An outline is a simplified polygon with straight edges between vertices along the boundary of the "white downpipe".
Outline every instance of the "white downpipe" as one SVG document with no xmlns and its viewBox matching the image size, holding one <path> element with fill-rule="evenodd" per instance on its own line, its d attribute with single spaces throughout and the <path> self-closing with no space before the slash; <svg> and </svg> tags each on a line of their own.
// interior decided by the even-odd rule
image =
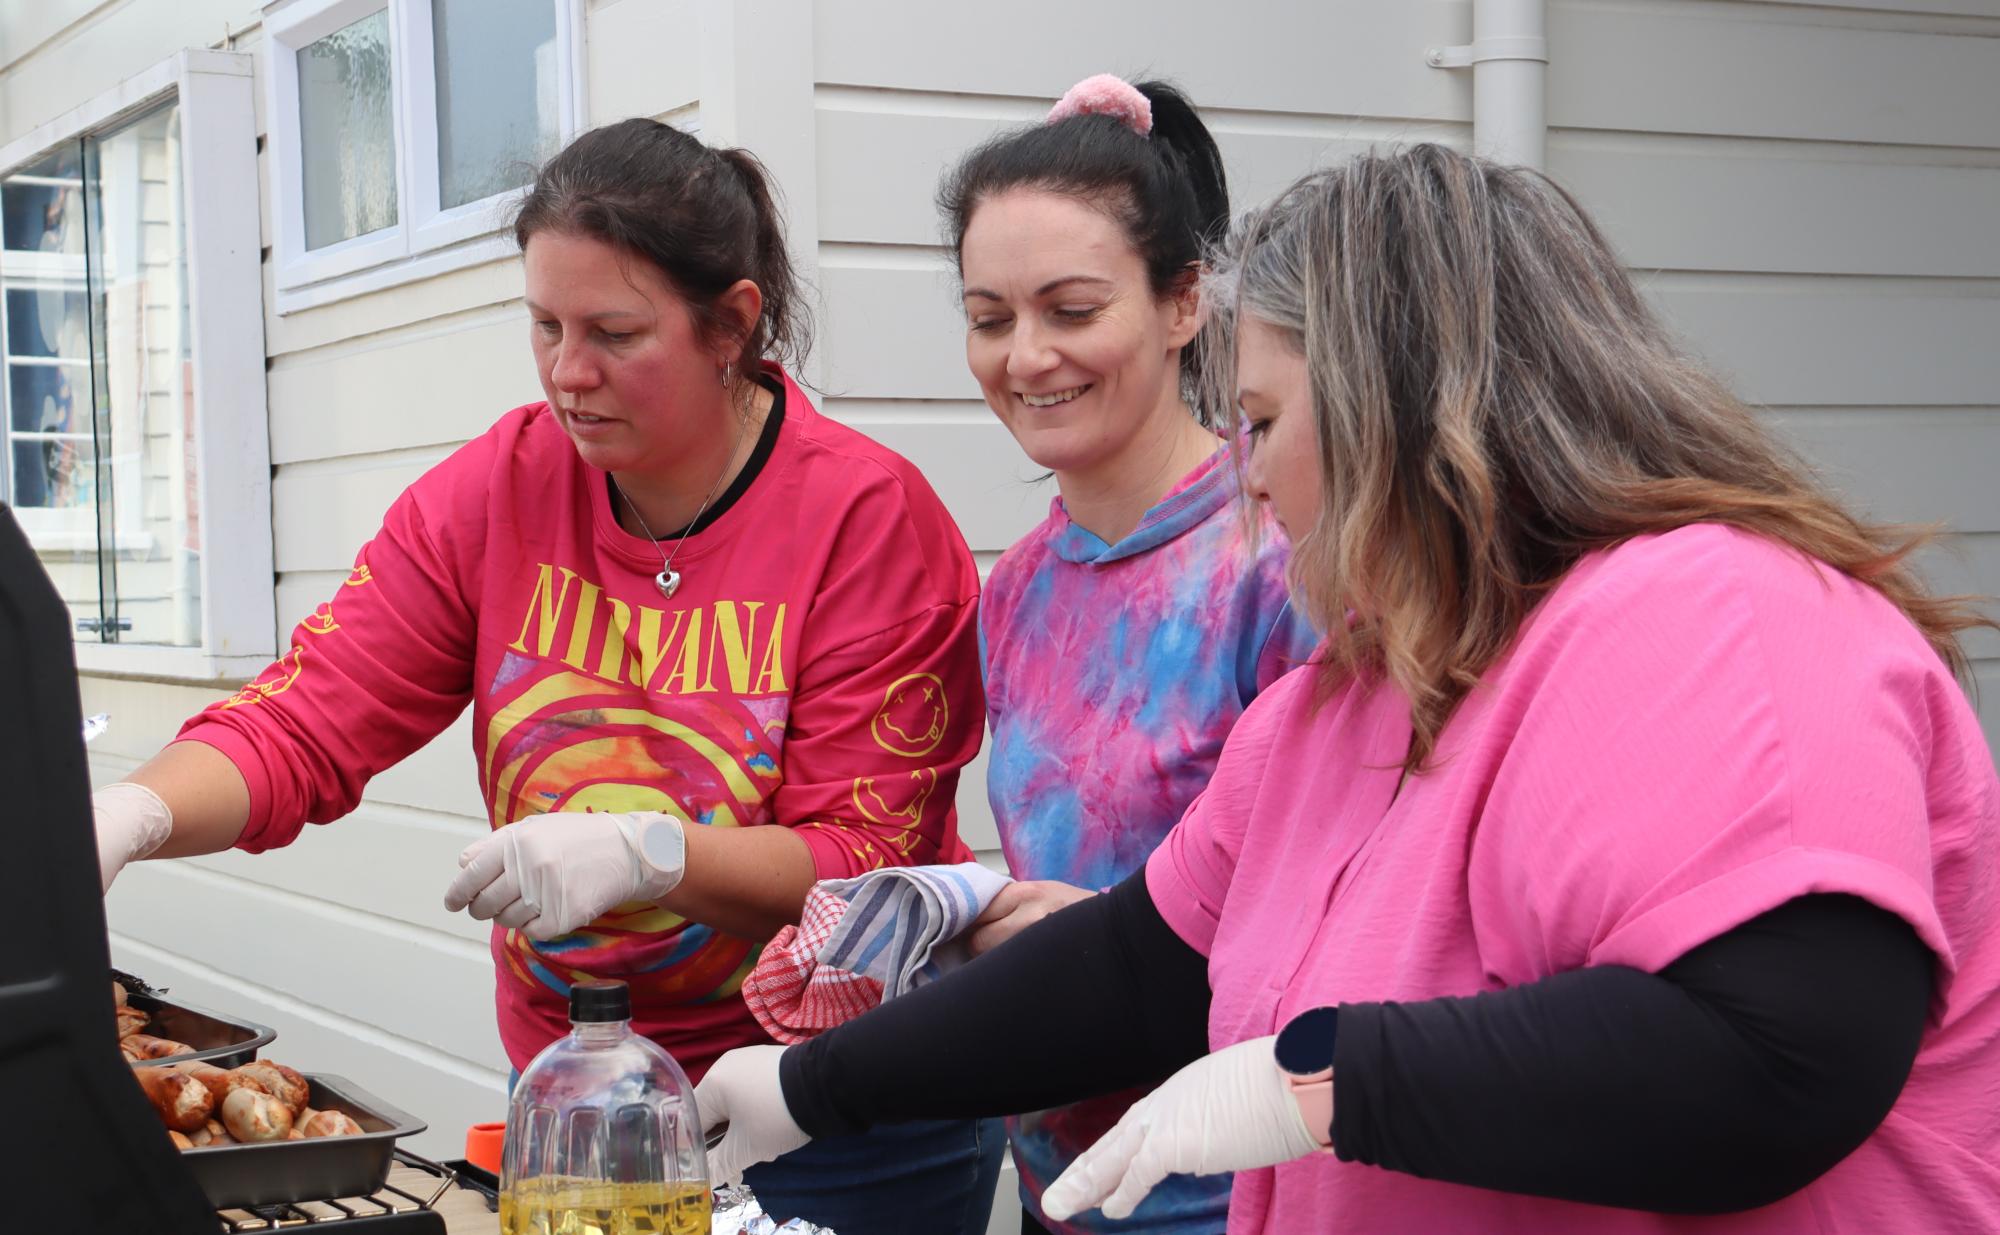
<svg viewBox="0 0 2000 1235">
<path fill-rule="evenodd" d="M 1474 153 L 1495 161 L 1540 169 L 1544 166 L 1547 128 L 1546 103 L 1547 50 L 1545 0 L 1473 0 L 1473 41 L 1469 46 L 1430 48 L 1426 60 L 1434 67 L 1452 69 L 1471 67 L 1473 77 Z"/>
</svg>

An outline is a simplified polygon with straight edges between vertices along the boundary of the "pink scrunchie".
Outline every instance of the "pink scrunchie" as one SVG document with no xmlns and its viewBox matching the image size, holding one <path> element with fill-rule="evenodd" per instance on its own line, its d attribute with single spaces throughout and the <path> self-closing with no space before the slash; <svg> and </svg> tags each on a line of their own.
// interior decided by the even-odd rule
<svg viewBox="0 0 2000 1235">
<path fill-rule="evenodd" d="M 1047 123 L 1084 115 L 1107 115 L 1119 120 L 1140 136 L 1148 136 L 1153 124 L 1152 108 L 1149 100 L 1131 84 L 1112 74 L 1099 74 L 1080 81 L 1069 89 L 1048 114 Z"/>
</svg>

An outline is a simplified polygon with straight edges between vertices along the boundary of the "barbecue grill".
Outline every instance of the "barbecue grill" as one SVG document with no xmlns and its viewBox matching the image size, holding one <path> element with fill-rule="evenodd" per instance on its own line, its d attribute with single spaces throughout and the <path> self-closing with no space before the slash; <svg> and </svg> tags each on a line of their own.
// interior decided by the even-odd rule
<svg viewBox="0 0 2000 1235">
<path fill-rule="evenodd" d="M 7 1185 L 0 1226 L 7 1235 L 229 1235 L 300 1228 L 366 1235 L 445 1235 L 448 1210 L 477 1217 L 471 1228 L 492 1230 L 491 1191 L 475 1187 L 476 1169 L 438 1164 L 392 1148 L 393 1139 L 423 1126 L 335 1077 L 310 1077 L 316 1100 L 354 1113 L 368 1134 L 229 1150 L 196 1150 L 198 1164 L 176 1150 L 120 1052 L 109 984 L 111 966 L 97 863 L 69 614 L 7 506 L 0 505 L 0 761 L 8 805 L 0 814 L 0 904 L 6 907 L 9 938 L 0 958 L 0 1180 Z M 362 1195 L 323 1201 L 306 1199 L 329 1169 L 361 1163 Z M 271 1033 L 218 1021 L 232 1047 L 209 1052 L 225 1065 L 253 1055 Z M 217 1209 L 203 1185 L 220 1200 L 227 1191 L 257 1208 Z"/>
<path fill-rule="evenodd" d="M 472 1215 L 490 1228 L 497 1195 L 492 1177 L 464 1163 L 438 1163 L 399 1149 L 387 1183 L 366 1197 L 288 1203 L 244 1209 L 220 1209 L 215 1216 L 224 1235 L 248 1235 L 253 1232 L 286 1231 L 304 1227 L 334 1235 L 446 1235 L 448 1218 Z"/>
<path fill-rule="evenodd" d="M 0 951 L 0 1126 L 0 1176 L 10 1184 L 2 1223 L 9 1231 L 213 1235 L 217 1220 L 120 1055 L 108 981 L 110 958 L 97 866 L 69 615 L 8 507 L 0 506 L 0 700 L 0 778 L 9 798 L 0 822 L 6 857 L 0 864 L 0 904 L 7 906 L 9 941 Z"/>
</svg>

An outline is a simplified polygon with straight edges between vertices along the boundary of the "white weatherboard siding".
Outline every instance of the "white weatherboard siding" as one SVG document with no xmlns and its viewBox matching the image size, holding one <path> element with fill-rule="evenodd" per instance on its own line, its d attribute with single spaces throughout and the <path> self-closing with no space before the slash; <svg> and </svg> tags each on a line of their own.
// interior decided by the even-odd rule
<svg viewBox="0 0 2000 1235">
<path fill-rule="evenodd" d="M 2000 349 L 2000 106 L 2000 4 L 1934 2 L 1810 8 L 1788 3 L 1698 3 L 1639 6 L 1605 2 L 1551 4 L 1550 171 L 1593 210 L 1666 317 L 1860 509 L 1881 520 L 1948 523 L 1957 533 L 1923 558 L 1940 590 L 2000 595 Z M 1989 743 L 2000 748 L 2000 637 L 1977 630 L 1967 640 Z"/>
<path fill-rule="evenodd" d="M 1943 588 L 2000 594 L 2000 347 L 2000 0 L 1555 2 L 1549 10 L 1549 170 L 1592 208 L 1663 313 L 1857 503 L 1879 518 L 1950 521 L 1960 533 L 1925 560 Z M 1016 5 L 1005 13 L 901 0 L 591 0 L 585 36 L 590 122 L 657 115 L 765 154 L 786 191 L 793 232 L 823 300 L 815 378 L 827 410 L 916 460 L 947 502 L 984 569 L 1045 511 L 1051 490 L 987 413 L 963 364 L 963 330 L 931 200 L 939 172 L 969 145 L 1009 125 L 1035 120 L 1071 81 L 1104 70 L 1175 77 L 1202 103 L 1226 153 L 1238 207 L 1263 199 L 1297 174 L 1373 144 L 1425 139 L 1469 145 L 1470 77 L 1425 66 L 1423 49 L 1470 38 L 1466 0 L 1246 0 L 1227 13 L 1187 0 Z M 117 959 L 194 1000 L 276 1026 L 276 1058 L 345 1075 L 431 1121 L 418 1149 L 453 1156 L 466 1123 L 499 1116 L 505 1069 L 491 1017 L 492 976 L 482 928 L 438 905 L 455 853 L 483 828 L 465 720 L 375 783 L 357 813 L 278 853 L 137 866 L 109 900 Z M 279 317 L 266 270 L 266 321 L 278 620 L 285 631 L 335 589 L 389 503 L 415 475 L 537 391 L 522 325 L 519 263 L 507 259 Z M 184 46 L 257 47 L 258 8 L 247 0 L 53 0 L 0 16 L 0 141 L 25 132 Z M 91 756 L 100 779 L 129 770 L 218 688 L 86 678 L 84 706 L 114 716 Z M 959 796 L 966 835 L 994 859 L 981 758 Z M 1989 734 L 2000 734 L 2000 639 L 1973 638 Z M 994 1230 L 1012 1231 L 1010 1175 Z"/>
</svg>

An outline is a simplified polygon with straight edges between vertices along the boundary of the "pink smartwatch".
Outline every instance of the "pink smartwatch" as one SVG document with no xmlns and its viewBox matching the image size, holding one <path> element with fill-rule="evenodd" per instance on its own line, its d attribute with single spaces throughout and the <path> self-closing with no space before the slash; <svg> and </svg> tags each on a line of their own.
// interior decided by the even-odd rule
<svg viewBox="0 0 2000 1235">
<path fill-rule="evenodd" d="M 1339 1008 L 1329 1005 L 1306 1010 L 1291 1019 L 1279 1033 L 1274 1044 L 1274 1056 L 1281 1071 L 1285 1074 L 1304 1121 L 1325 1152 L 1332 1148 L 1331 1126 L 1333 1115 L 1333 1064 Z"/>
</svg>

